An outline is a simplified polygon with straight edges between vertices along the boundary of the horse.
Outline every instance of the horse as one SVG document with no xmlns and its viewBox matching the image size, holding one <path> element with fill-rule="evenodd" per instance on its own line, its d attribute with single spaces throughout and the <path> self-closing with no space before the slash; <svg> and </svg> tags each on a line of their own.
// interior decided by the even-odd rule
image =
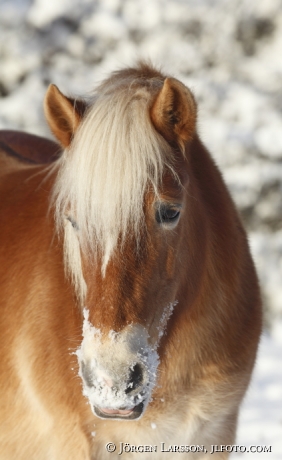
<svg viewBox="0 0 282 460">
<path fill-rule="evenodd" d="M 252 373 L 261 329 L 261 303 L 257 277 L 241 221 L 219 171 L 197 132 L 197 107 L 195 97 L 183 83 L 171 76 L 166 76 L 148 63 L 140 63 L 133 67 L 114 72 L 85 99 L 67 97 L 54 85 L 50 85 L 44 101 L 45 116 L 57 142 L 19 132 L 3 131 L 0 137 L 1 159 L 0 178 L 0 232 L 1 236 L 0 269 L 1 314 L 0 331 L 1 356 L 0 373 L 1 403 L 0 460 L 107 460 L 121 457 L 150 459 L 174 458 L 177 452 L 182 452 L 182 458 L 227 459 L 235 441 L 238 412 Z"/>
</svg>

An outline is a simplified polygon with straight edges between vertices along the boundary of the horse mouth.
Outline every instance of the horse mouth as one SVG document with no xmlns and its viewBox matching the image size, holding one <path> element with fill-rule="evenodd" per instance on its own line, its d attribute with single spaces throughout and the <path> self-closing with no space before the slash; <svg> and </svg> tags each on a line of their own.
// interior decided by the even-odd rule
<svg viewBox="0 0 282 460">
<path fill-rule="evenodd" d="M 99 418 L 106 419 L 128 420 L 135 420 L 141 417 L 142 414 L 144 409 L 144 403 L 142 402 L 130 409 L 116 409 L 100 408 L 96 406 L 93 407 L 94 412 Z"/>
</svg>

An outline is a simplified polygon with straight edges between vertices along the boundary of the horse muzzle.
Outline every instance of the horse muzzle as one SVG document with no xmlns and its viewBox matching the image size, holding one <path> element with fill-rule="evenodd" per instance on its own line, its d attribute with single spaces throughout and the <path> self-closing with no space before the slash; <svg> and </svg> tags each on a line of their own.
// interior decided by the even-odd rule
<svg viewBox="0 0 282 460">
<path fill-rule="evenodd" d="M 93 327 L 88 320 L 87 312 L 85 312 L 85 318 L 83 326 L 83 340 L 81 346 L 76 352 L 79 364 L 79 373 L 83 382 L 83 393 L 87 398 L 94 414 L 102 419 L 137 420 L 142 416 L 151 397 L 152 390 L 156 381 L 157 368 L 159 363 L 157 352 L 149 343 L 148 333 L 144 327 L 138 324 L 128 326 L 118 333 L 112 331 L 105 336 L 101 331 Z"/>
</svg>

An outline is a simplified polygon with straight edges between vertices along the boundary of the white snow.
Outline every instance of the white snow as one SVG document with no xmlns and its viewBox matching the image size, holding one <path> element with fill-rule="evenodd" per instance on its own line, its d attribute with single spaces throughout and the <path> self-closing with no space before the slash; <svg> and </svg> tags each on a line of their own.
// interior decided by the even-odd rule
<svg viewBox="0 0 282 460">
<path fill-rule="evenodd" d="M 150 399 L 152 390 L 156 382 L 159 359 L 155 346 L 151 347 L 148 343 L 148 334 L 145 328 L 138 324 L 128 326 L 120 332 L 110 331 L 107 337 L 103 337 L 102 332 L 91 324 L 89 320 L 89 311 L 84 307 L 83 338 L 81 345 L 76 352 L 79 364 L 79 374 L 82 379 L 83 385 L 83 394 L 89 401 L 94 412 L 95 407 L 110 409 L 120 409 L 118 408 L 130 409 L 141 402 L 147 405 Z M 127 393 L 129 375 L 130 369 L 133 369 L 137 362 L 142 367 L 144 384 L 138 391 Z M 83 377 L 83 367 L 87 367 L 87 373 L 91 379 L 91 386 Z"/>
<path fill-rule="evenodd" d="M 243 404 L 239 419 L 238 431 L 236 444 L 248 447 L 253 445 L 268 446 L 272 446 L 272 453 L 242 454 L 233 454 L 234 458 L 248 458 L 274 460 L 281 460 L 282 456 L 282 368 L 281 364 L 282 350 L 282 321 L 276 323 L 272 335 L 264 332 L 261 342 L 257 362 L 253 376 L 252 381 Z"/>
<path fill-rule="evenodd" d="M 120 332 L 111 330 L 105 338 L 100 330 L 93 326 L 89 320 L 89 310 L 84 308 L 83 313 L 84 317 L 83 326 L 83 339 L 81 345 L 76 352 L 79 365 L 79 372 L 83 385 L 83 393 L 90 403 L 92 410 L 96 407 L 110 409 L 117 409 L 121 407 L 125 409 L 130 409 L 141 402 L 147 405 L 150 400 L 152 391 L 157 381 L 157 370 L 159 363 L 159 357 L 157 351 L 160 339 L 164 334 L 169 319 L 177 302 L 167 304 L 164 309 L 157 328 L 159 333 L 155 344 L 149 345 L 149 338 L 147 330 L 140 325 L 134 324 L 128 326 Z M 130 368 L 133 372 L 136 363 L 142 366 L 143 378 L 146 383 L 142 386 L 138 392 L 127 393 Z M 87 366 L 87 373 L 91 381 L 91 386 L 84 377 L 83 370 Z"/>
<path fill-rule="evenodd" d="M 168 322 L 173 312 L 174 308 L 178 303 L 178 301 L 177 301 L 169 303 L 166 307 L 165 307 L 159 323 L 159 327 L 158 325 L 157 328 L 159 332 L 159 341 L 165 333 L 165 330 Z"/>
</svg>

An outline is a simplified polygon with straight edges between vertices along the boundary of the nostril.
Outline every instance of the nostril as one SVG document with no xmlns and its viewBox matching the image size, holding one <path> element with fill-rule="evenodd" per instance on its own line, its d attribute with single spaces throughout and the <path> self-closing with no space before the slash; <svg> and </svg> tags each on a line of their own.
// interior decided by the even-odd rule
<svg viewBox="0 0 282 460">
<path fill-rule="evenodd" d="M 125 391 L 126 394 L 130 393 L 140 386 L 142 384 L 143 380 L 143 373 L 142 368 L 140 364 L 136 363 L 130 370 L 129 374 L 128 385 Z"/>
</svg>

